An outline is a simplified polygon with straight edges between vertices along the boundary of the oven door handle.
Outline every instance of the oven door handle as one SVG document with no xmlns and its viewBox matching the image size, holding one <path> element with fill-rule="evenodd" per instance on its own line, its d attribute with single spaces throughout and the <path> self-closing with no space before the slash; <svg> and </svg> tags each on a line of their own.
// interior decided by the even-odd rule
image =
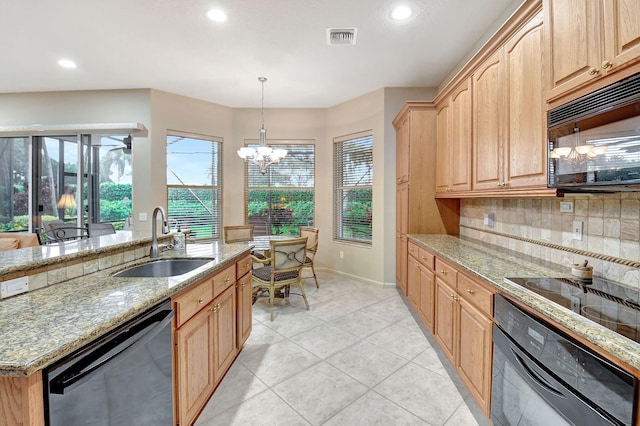
<svg viewBox="0 0 640 426">
<path fill-rule="evenodd" d="M 567 398 L 564 394 L 553 387 L 552 383 L 550 383 L 538 374 L 530 367 L 529 367 L 524 359 L 512 348 L 510 349 L 521 368 L 525 372 L 532 382 L 536 383 L 537 385 L 556 396 L 563 398 Z"/>
<path fill-rule="evenodd" d="M 170 324 L 176 314 L 172 310 L 159 312 L 148 320 L 150 322 L 156 322 L 157 324 L 139 331 L 137 335 L 128 336 L 124 342 L 119 341 L 114 338 L 116 345 L 110 348 L 107 358 L 96 355 L 95 358 L 90 355 L 83 362 L 84 367 L 79 367 L 73 366 L 57 375 L 57 377 L 51 380 L 49 384 L 49 391 L 53 394 L 63 394 L 73 389 L 86 382 L 100 370 L 104 371 L 115 358 L 125 358 L 143 346 Z M 105 344 L 108 348 L 109 343 Z"/>
</svg>

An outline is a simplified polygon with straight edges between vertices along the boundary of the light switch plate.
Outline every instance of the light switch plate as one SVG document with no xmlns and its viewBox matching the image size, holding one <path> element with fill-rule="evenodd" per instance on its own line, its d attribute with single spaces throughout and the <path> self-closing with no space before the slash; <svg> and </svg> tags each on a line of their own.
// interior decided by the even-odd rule
<svg viewBox="0 0 640 426">
<path fill-rule="evenodd" d="M 139 221 L 147 221 L 147 213 L 139 213 Z"/>
<path fill-rule="evenodd" d="M 14 295 L 23 293 L 28 291 L 28 277 L 25 276 L 10 280 L 4 281 L 0 284 L 0 298 L 10 297 Z"/>
</svg>

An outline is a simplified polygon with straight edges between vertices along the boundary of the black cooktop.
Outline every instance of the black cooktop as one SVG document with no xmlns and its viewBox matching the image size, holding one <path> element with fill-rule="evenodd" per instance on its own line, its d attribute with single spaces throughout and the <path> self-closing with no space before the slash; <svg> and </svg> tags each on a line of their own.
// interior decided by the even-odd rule
<svg viewBox="0 0 640 426">
<path fill-rule="evenodd" d="M 593 321 L 630 339 L 640 343 L 640 291 L 603 279 L 584 280 L 561 278 L 505 278 L 508 282 L 519 285 L 544 297 Z"/>
</svg>

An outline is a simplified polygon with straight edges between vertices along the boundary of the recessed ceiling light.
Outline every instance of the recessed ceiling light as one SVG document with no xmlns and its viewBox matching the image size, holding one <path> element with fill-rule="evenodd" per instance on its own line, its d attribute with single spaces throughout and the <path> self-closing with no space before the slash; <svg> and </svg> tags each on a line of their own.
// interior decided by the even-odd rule
<svg viewBox="0 0 640 426">
<path fill-rule="evenodd" d="M 227 15 L 222 11 L 218 9 L 211 9 L 207 14 L 208 17 L 212 20 L 216 22 L 223 22 L 227 20 Z"/>
<path fill-rule="evenodd" d="M 397 20 L 403 20 L 407 19 L 412 15 L 412 11 L 409 7 L 403 6 L 399 6 L 394 9 L 391 14 L 392 19 Z"/>
<path fill-rule="evenodd" d="M 58 63 L 61 67 L 71 69 L 76 68 L 77 66 L 75 62 L 68 59 L 62 59 L 58 61 Z"/>
</svg>

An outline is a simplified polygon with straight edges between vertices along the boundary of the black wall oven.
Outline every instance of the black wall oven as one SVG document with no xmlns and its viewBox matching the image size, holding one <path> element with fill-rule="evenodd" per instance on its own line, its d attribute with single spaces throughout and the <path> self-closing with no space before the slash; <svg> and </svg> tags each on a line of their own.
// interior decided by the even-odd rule
<svg viewBox="0 0 640 426">
<path fill-rule="evenodd" d="M 494 315 L 497 323 L 494 327 L 494 352 L 491 419 L 495 425 L 631 425 L 634 421 L 634 404 L 637 386 L 637 381 L 634 377 L 608 362 L 543 321 L 532 316 L 501 295 L 495 295 Z"/>
</svg>

